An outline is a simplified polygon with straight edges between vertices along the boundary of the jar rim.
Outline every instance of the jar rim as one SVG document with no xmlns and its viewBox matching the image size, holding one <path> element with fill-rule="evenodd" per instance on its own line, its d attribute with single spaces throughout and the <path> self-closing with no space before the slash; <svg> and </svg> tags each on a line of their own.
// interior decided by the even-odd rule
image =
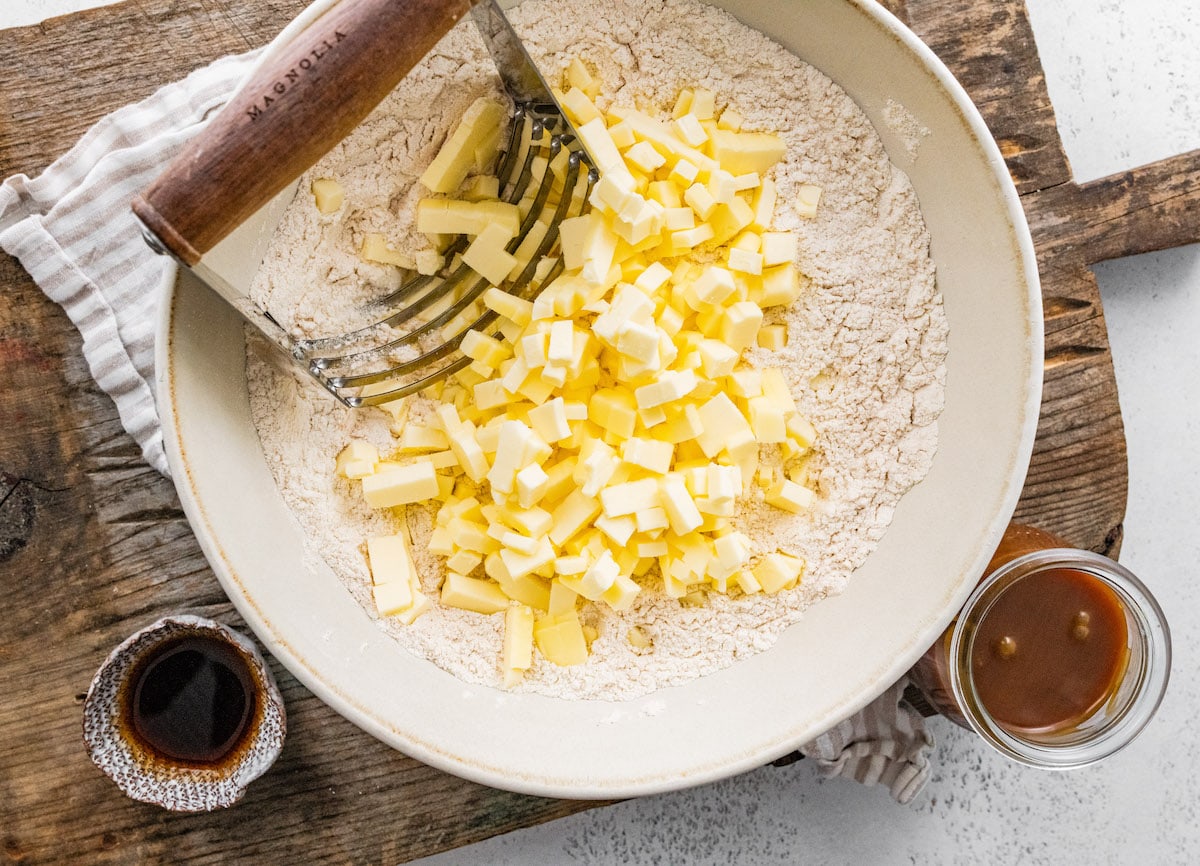
<svg viewBox="0 0 1200 866">
<path fill-rule="evenodd" d="M 952 629 L 949 650 L 949 678 L 954 697 L 970 727 L 1001 753 L 1023 764 L 1050 769 L 1069 769 L 1089 765 L 1124 748 L 1144 729 L 1161 704 L 1169 678 L 1171 659 L 1170 631 L 1163 610 L 1143 582 L 1120 563 L 1090 551 L 1067 548 L 1051 548 L 1027 553 L 1001 566 L 978 585 L 967 600 Z M 1129 639 L 1141 642 L 1140 662 L 1134 691 L 1114 718 L 1092 734 L 1056 742 L 1026 738 L 1012 733 L 992 718 L 975 694 L 970 661 L 974 642 L 975 627 L 1007 589 L 1024 579 L 1057 568 L 1072 568 L 1101 581 L 1118 596 L 1133 627 Z"/>
</svg>

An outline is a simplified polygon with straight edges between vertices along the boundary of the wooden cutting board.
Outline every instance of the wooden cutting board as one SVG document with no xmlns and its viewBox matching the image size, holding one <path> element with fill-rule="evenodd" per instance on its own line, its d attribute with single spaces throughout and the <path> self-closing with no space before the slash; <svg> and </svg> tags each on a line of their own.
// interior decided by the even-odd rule
<svg viewBox="0 0 1200 866">
<path fill-rule="evenodd" d="M 182 817 L 127 800 L 91 765 L 80 743 L 81 703 L 92 675 L 108 651 L 134 630 L 169 612 L 196 611 L 244 629 L 197 547 L 171 485 L 142 462 L 137 447 L 121 428 L 113 405 L 89 377 L 76 331 L 11 258 L 0 255 L 0 355 L 6 363 L 6 388 L 0 400 L 0 673 L 0 835 L 8 862 L 400 862 L 598 805 L 533 798 L 485 788 L 433 770 L 382 745 L 324 706 L 278 665 L 273 666 L 288 705 L 290 732 L 282 758 L 236 808 L 215 814 Z M 1035 453 L 1016 518 L 1053 530 L 1077 545 L 1116 556 L 1120 548 L 1127 479 L 1125 443 L 1101 303 L 1090 265 L 1096 261 L 1200 241 L 1200 150 L 1080 186 L 1071 181 L 1023 0 L 891 0 L 887 5 L 941 56 L 979 105 L 1008 162 L 1029 217 L 1041 265 L 1047 330 L 1045 393 Z M 218 57 L 262 44 L 304 5 L 304 0 L 135 0 L 0 33 L 6 72 L 0 91 L 0 178 L 16 172 L 36 175 L 101 116 Z"/>
</svg>

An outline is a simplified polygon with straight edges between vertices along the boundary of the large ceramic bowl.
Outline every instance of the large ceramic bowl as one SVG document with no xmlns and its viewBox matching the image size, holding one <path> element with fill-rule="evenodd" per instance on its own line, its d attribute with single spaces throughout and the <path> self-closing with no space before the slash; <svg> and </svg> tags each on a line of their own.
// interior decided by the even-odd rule
<svg viewBox="0 0 1200 866">
<path fill-rule="evenodd" d="M 1033 249 L 1022 211 L 1000 153 L 964 92 L 932 52 L 881 7 L 866 0 L 726 0 L 717 4 L 783 44 L 844 87 L 874 122 L 894 162 L 910 176 L 925 215 L 950 328 L 946 405 L 940 420 L 940 445 L 928 477 L 902 499 L 889 532 L 840 596 L 815 605 L 772 649 L 711 675 L 628 702 L 569 701 L 466 684 L 406 652 L 379 629 L 328 568 L 305 563 L 301 533 L 275 487 L 249 415 L 241 323 L 222 301 L 185 274 L 172 286 L 158 336 L 158 384 L 169 459 L 185 510 L 206 555 L 235 605 L 271 652 L 303 683 L 343 715 L 383 741 L 431 765 L 488 785 L 541 795 L 599 799 L 644 794 L 701 783 L 752 768 L 788 752 L 865 705 L 907 669 L 947 624 L 976 581 L 1015 506 L 1032 448 L 1040 396 L 1042 353 L 1041 307 Z M 257 231 L 242 232 L 218 251 L 230 270 L 252 275 L 277 210 L 267 208 Z M 914 162 L 882 117 L 889 99 L 904 105 L 929 131 Z"/>
</svg>

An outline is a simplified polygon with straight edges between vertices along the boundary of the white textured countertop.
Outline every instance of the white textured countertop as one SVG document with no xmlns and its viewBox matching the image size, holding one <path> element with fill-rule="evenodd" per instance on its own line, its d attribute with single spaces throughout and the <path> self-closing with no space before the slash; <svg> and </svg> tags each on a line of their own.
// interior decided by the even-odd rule
<svg viewBox="0 0 1200 866">
<path fill-rule="evenodd" d="M 1158 716 L 1135 744 L 1097 767 L 1062 774 L 1021 768 L 990 752 L 979 739 L 938 718 L 930 722 L 937 742 L 933 781 L 913 805 L 897 807 L 883 791 L 840 780 L 820 781 L 809 763 L 762 769 L 712 785 L 595 810 L 419 862 L 431 865 L 590 863 L 657 864 L 881 863 L 1200 863 L 1200 726 L 1193 715 L 1200 707 L 1196 646 L 1200 639 L 1200 341 L 1200 245 L 1101 265 L 1097 269 L 1110 335 L 1128 441 L 1130 484 L 1122 560 L 1154 590 L 1171 622 L 1175 654 L 1171 686 Z M 1027 0 L 1067 152 L 1079 181 L 1098 177 L 1200 147 L 1200 0 Z M 33 23 L 46 17 L 102 4 L 105 0 L 2 0 L 0 27 Z"/>
</svg>

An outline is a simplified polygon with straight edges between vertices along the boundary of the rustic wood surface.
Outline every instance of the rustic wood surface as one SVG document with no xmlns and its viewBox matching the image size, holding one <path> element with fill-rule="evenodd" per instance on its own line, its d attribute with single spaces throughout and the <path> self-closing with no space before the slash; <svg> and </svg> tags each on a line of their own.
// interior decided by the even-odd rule
<svg viewBox="0 0 1200 866">
<path fill-rule="evenodd" d="M 290 733 L 282 758 L 234 810 L 199 816 L 175 815 L 126 800 L 89 762 L 80 743 L 81 701 L 97 665 L 122 638 L 165 613 L 189 609 L 244 629 L 201 555 L 170 484 L 144 465 L 109 400 L 90 379 L 74 328 L 10 257 L 0 256 L 0 355 L 6 363 L 6 392 L 0 400 L 0 613 L 0 835 L 7 863 L 400 862 L 597 805 L 510 795 L 444 775 L 383 746 L 325 707 L 276 664 L 274 668 L 288 704 Z M 1028 213 L 1042 265 L 1047 334 L 1046 387 L 1036 449 L 1017 518 L 1056 531 L 1077 545 L 1117 554 L 1127 490 L 1124 439 L 1100 298 L 1089 265 L 1096 261 L 1200 240 L 1200 151 L 1087 184 L 1075 185 L 1061 145 L 1026 11 L 1021 0 L 892 0 L 887 4 L 943 58 L 978 103 L 1004 153 Z M 217 57 L 261 44 L 304 5 L 303 0 L 135 0 L 0 34 L 6 69 L 0 88 L 0 178 L 18 171 L 34 175 L 65 150 L 99 117 Z"/>
</svg>

